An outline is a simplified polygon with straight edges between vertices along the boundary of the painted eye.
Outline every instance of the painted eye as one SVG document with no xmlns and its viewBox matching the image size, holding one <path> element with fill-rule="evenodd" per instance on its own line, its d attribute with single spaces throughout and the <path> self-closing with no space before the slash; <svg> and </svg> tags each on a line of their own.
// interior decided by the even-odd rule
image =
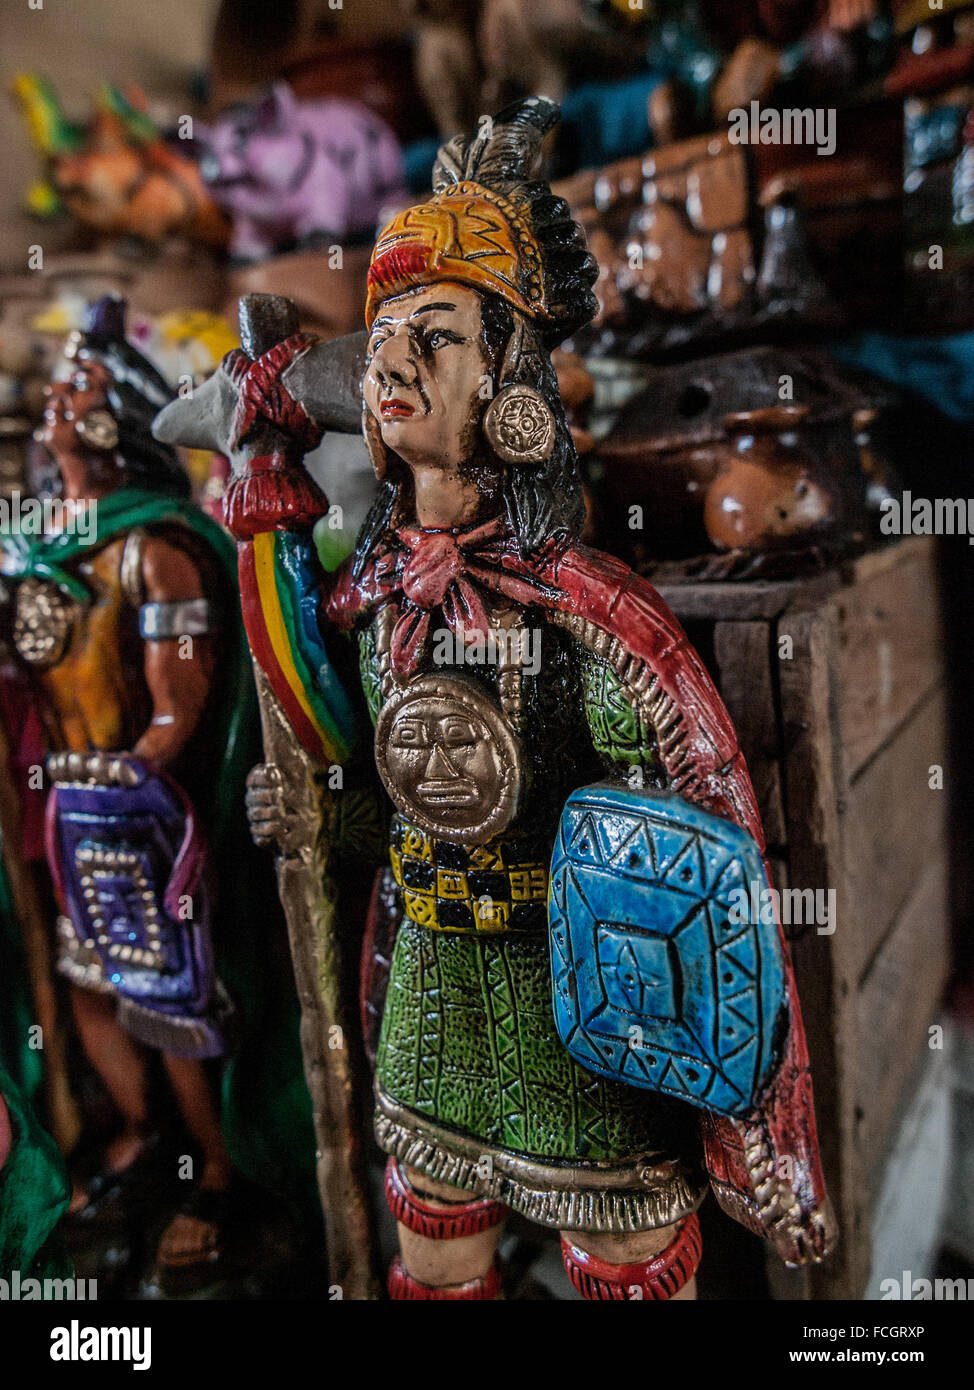
<svg viewBox="0 0 974 1390">
<path fill-rule="evenodd" d="M 473 727 L 468 721 L 457 718 L 452 718 L 445 721 L 441 727 L 441 733 L 443 742 L 452 747 L 458 747 L 476 743 L 476 735 Z"/>
<path fill-rule="evenodd" d="M 422 747 L 428 744 L 427 730 L 422 722 L 407 720 L 399 724 L 395 729 L 393 735 L 393 741 L 396 746 L 403 748 Z"/>
<path fill-rule="evenodd" d="M 449 331 L 441 330 L 435 330 L 427 337 L 427 343 L 430 349 L 434 351 L 447 344 L 458 341 L 455 335 Z"/>
</svg>

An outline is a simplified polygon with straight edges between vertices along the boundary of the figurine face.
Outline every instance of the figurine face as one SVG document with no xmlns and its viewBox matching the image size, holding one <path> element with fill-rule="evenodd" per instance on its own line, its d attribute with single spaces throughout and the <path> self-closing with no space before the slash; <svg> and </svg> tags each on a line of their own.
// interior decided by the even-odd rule
<svg viewBox="0 0 974 1390">
<path fill-rule="evenodd" d="M 381 305 L 369 338 L 369 361 L 363 384 L 364 403 L 379 422 L 383 443 L 411 466 L 453 469 L 472 458 L 479 435 L 479 419 L 489 400 L 482 389 L 491 372 L 483 341 L 480 297 L 473 289 L 445 282 L 391 299 Z"/>
<path fill-rule="evenodd" d="M 42 424 L 36 436 L 49 450 L 56 460 L 64 455 L 77 455 L 84 444 L 77 426 L 94 410 L 109 410 L 106 389 L 110 378 L 106 369 L 95 363 L 84 363 L 74 367 L 68 379 L 54 382 L 46 389 L 46 401 Z"/>
<path fill-rule="evenodd" d="M 416 801 L 429 813 L 454 808 L 458 811 L 472 809 L 482 814 L 489 800 L 490 784 L 495 770 L 485 727 L 454 708 L 442 698 L 403 714 L 394 726 L 388 758 L 391 774 L 397 777 L 407 797 Z"/>
<path fill-rule="evenodd" d="M 515 815 L 520 789 L 520 764 L 517 745 L 507 724 L 485 695 L 465 681 L 445 676 L 428 676 L 415 678 L 400 696 L 385 704 L 377 722 L 375 742 L 377 767 L 394 804 L 415 823 L 440 838 L 456 843 L 481 844 L 505 827 Z"/>
</svg>

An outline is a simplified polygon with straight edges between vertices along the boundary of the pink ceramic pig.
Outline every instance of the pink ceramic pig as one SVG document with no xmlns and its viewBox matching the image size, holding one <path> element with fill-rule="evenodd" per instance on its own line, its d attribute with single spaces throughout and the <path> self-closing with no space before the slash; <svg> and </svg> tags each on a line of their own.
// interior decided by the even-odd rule
<svg viewBox="0 0 974 1390">
<path fill-rule="evenodd" d="M 233 218 L 230 253 L 240 260 L 258 260 L 284 250 L 330 241 L 340 242 L 373 235 L 383 209 L 408 201 L 400 147 L 391 129 L 364 105 L 339 99 L 299 101 L 288 84 L 279 81 L 253 105 L 234 105 L 200 131 L 201 172 L 215 199 Z"/>
</svg>

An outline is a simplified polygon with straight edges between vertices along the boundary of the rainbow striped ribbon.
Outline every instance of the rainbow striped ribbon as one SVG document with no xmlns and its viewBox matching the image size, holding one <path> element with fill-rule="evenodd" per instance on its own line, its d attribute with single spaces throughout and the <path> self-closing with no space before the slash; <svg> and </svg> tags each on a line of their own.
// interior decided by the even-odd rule
<svg viewBox="0 0 974 1390">
<path fill-rule="evenodd" d="M 238 562 L 244 619 L 253 653 L 264 671 L 302 746 L 313 758 L 326 764 L 342 763 L 353 747 L 358 728 L 354 709 L 331 664 L 317 621 L 321 589 L 321 571 L 311 539 L 283 531 L 268 531 L 238 546 Z"/>
</svg>

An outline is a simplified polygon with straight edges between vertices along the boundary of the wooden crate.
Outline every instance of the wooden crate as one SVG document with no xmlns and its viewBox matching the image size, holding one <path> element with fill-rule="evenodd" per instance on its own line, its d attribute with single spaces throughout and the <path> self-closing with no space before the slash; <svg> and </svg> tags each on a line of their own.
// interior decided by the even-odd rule
<svg viewBox="0 0 974 1390">
<path fill-rule="evenodd" d="M 776 1272 L 770 1281 L 777 1297 L 861 1298 L 870 1272 L 869 1230 L 886 1154 L 919 1052 L 927 1043 L 949 965 L 945 685 L 934 542 L 912 537 L 813 580 L 754 584 L 672 584 L 659 587 L 710 665 L 738 729 L 764 819 L 772 870 L 778 887 L 836 890 L 836 927 L 830 936 L 809 925 L 788 929 L 813 1065 L 821 1146 L 830 1191 L 842 1229 L 841 1245 L 824 1266 L 792 1276 Z"/>
</svg>

